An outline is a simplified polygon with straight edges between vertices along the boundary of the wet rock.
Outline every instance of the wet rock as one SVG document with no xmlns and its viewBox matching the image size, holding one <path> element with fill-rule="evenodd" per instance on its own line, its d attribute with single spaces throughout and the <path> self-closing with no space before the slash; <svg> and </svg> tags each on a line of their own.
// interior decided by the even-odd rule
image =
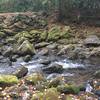
<svg viewBox="0 0 100 100">
<path fill-rule="evenodd" d="M 25 55 L 27 56 L 23 57 L 23 60 L 26 62 L 30 61 L 32 59 L 31 55 Z"/>
<path fill-rule="evenodd" d="M 16 76 L 12 75 L 0 75 L 0 86 L 4 86 L 11 85 L 18 83 L 18 80 Z"/>
<path fill-rule="evenodd" d="M 6 49 L 3 53 L 3 56 L 8 57 L 13 54 L 13 48 L 9 47 L 8 46 L 7 51 Z"/>
<path fill-rule="evenodd" d="M 48 45 L 50 44 L 46 42 L 40 42 L 42 43 L 37 43 L 35 46 L 36 49 L 42 48 L 47 46 Z"/>
<path fill-rule="evenodd" d="M 19 55 L 28 55 L 26 54 L 32 55 L 36 53 L 34 46 L 27 40 L 25 41 L 21 44 L 17 50 Z"/>
<path fill-rule="evenodd" d="M 37 84 L 37 83 L 45 80 L 44 76 L 42 74 L 38 73 L 34 73 L 32 74 L 28 76 L 27 75 L 25 79 L 27 84 Z"/>
<path fill-rule="evenodd" d="M 95 72 L 94 75 L 95 78 L 100 78 L 100 70 L 99 70 Z"/>
<path fill-rule="evenodd" d="M 50 74 L 51 73 L 62 73 L 63 69 L 63 66 L 56 63 L 52 63 L 54 64 L 51 64 L 47 67 L 42 68 L 43 71 Z"/>
<path fill-rule="evenodd" d="M 24 67 L 25 66 L 20 66 L 20 68 L 18 68 L 14 73 L 13 71 L 13 75 L 14 75 L 19 78 L 21 78 L 25 76 L 28 72 L 28 68 Z"/>
<path fill-rule="evenodd" d="M 13 55 L 10 59 L 11 62 L 16 62 L 18 57 L 18 55 Z"/>
<path fill-rule="evenodd" d="M 40 64 L 47 65 L 51 63 L 52 62 L 48 59 L 41 59 L 39 62 Z"/>
<path fill-rule="evenodd" d="M 6 35 L 4 32 L 0 32 L 0 38 L 4 38 Z"/>
<path fill-rule="evenodd" d="M 89 46 L 100 46 L 100 39 L 95 35 L 91 35 L 87 37 L 84 41 L 84 45 Z"/>
</svg>

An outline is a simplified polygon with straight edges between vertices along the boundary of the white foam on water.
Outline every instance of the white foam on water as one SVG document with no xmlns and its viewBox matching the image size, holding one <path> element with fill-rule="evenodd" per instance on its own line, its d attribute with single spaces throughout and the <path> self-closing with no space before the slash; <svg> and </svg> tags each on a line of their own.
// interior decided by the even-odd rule
<svg viewBox="0 0 100 100">
<path fill-rule="evenodd" d="M 56 63 L 63 66 L 64 69 L 73 68 L 84 68 L 84 66 L 85 65 L 76 63 L 68 62 L 54 62 Z"/>
</svg>

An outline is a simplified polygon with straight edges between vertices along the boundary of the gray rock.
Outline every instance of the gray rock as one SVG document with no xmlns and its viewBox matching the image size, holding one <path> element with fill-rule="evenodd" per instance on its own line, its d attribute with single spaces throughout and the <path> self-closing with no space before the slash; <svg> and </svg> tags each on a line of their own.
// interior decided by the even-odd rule
<svg viewBox="0 0 100 100">
<path fill-rule="evenodd" d="M 51 63 L 52 62 L 48 59 L 42 59 L 38 62 L 41 64 L 47 65 Z"/>
<path fill-rule="evenodd" d="M 58 45 L 59 44 L 54 43 L 49 45 L 46 47 L 49 49 L 57 49 Z"/>
<path fill-rule="evenodd" d="M 25 66 L 20 66 L 20 68 L 18 68 L 14 73 L 13 71 L 13 75 L 14 75 L 19 78 L 21 78 L 25 76 L 28 72 L 28 68 L 24 67 Z"/>
<path fill-rule="evenodd" d="M 37 53 L 37 55 L 41 56 L 48 55 L 49 51 L 47 48 L 43 48 L 42 50 Z"/>
<path fill-rule="evenodd" d="M 8 57 L 13 54 L 13 48 L 9 47 L 8 46 L 7 51 L 6 49 L 3 53 L 3 56 Z"/>
<path fill-rule="evenodd" d="M 84 45 L 89 46 L 100 46 L 100 39 L 95 35 L 91 35 L 87 37 L 84 41 Z"/>
<path fill-rule="evenodd" d="M 39 49 L 40 48 L 45 47 L 50 44 L 46 42 L 40 42 L 42 43 L 38 43 L 35 45 L 35 49 Z"/>
</svg>

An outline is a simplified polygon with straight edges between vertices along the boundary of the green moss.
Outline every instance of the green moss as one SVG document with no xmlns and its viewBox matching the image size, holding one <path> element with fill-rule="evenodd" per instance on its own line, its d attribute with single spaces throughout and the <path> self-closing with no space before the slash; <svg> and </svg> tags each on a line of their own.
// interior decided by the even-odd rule
<svg viewBox="0 0 100 100">
<path fill-rule="evenodd" d="M 31 100 L 59 100 L 58 97 L 59 97 L 59 93 L 58 93 L 56 88 L 50 88 L 48 89 L 47 89 L 43 92 L 37 92 L 34 94 L 33 95 Z"/>
<path fill-rule="evenodd" d="M 34 94 L 33 95 L 31 100 L 43 100 L 43 93 L 42 92 L 38 92 Z"/>
<path fill-rule="evenodd" d="M 18 82 L 18 80 L 16 76 L 10 75 L 0 75 L 0 84 L 4 85 L 2 84 L 6 85 L 7 83 L 8 85 L 13 84 L 19 83 Z"/>
<path fill-rule="evenodd" d="M 62 93 L 69 94 L 78 94 L 80 92 L 80 88 L 76 86 L 72 85 L 69 85 L 65 84 L 67 85 L 62 85 L 57 87 L 57 90 Z"/>
<path fill-rule="evenodd" d="M 62 77 L 58 77 L 53 79 L 48 83 L 48 87 L 56 87 L 61 84 L 62 80 L 63 82 Z"/>
<path fill-rule="evenodd" d="M 44 31 L 45 32 L 42 32 L 40 36 L 41 40 L 46 40 L 47 38 L 48 32 Z"/>
<path fill-rule="evenodd" d="M 58 97 L 59 97 L 59 93 L 58 93 L 56 88 L 49 88 L 51 89 L 47 89 L 44 93 L 44 95 L 43 100 L 59 100 Z"/>
<path fill-rule="evenodd" d="M 48 40 L 57 40 L 63 38 L 69 38 L 70 36 L 69 32 L 70 28 L 68 27 L 67 26 L 62 29 L 61 27 L 56 25 L 57 26 L 55 26 L 48 31 Z"/>
<path fill-rule="evenodd" d="M 36 84 L 41 81 L 44 81 L 46 79 L 43 77 L 44 76 L 38 73 L 34 73 L 26 77 L 26 82 L 30 84 Z"/>
</svg>

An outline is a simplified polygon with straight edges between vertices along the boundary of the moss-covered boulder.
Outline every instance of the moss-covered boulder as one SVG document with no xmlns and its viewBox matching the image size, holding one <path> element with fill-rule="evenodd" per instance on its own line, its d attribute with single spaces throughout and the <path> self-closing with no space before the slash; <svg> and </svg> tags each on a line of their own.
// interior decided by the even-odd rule
<svg viewBox="0 0 100 100">
<path fill-rule="evenodd" d="M 37 83 L 45 80 L 45 79 L 42 74 L 38 73 L 34 73 L 30 75 L 25 78 L 26 82 L 26 83 L 31 84 L 37 84 Z"/>
<path fill-rule="evenodd" d="M 17 52 L 19 55 L 29 55 L 27 54 L 32 55 L 36 53 L 34 46 L 27 40 L 26 40 L 18 47 Z"/>
<path fill-rule="evenodd" d="M 40 37 L 42 32 L 38 30 L 32 30 L 29 32 L 33 40 L 33 42 L 38 42 L 42 39 Z"/>
<path fill-rule="evenodd" d="M 57 40 L 63 38 L 69 38 L 70 36 L 69 32 L 70 28 L 69 26 L 66 26 L 63 28 L 59 26 L 56 25 L 52 27 L 48 32 L 48 40 Z"/>
<path fill-rule="evenodd" d="M 24 31 L 17 33 L 14 38 L 18 44 L 21 44 L 23 41 L 32 39 L 32 37 L 29 33 L 28 31 Z"/>
<path fill-rule="evenodd" d="M 80 87 L 79 87 L 72 85 L 64 84 L 66 85 L 61 85 L 57 87 L 57 89 L 60 93 L 71 94 L 78 94 L 80 91 Z"/>
<path fill-rule="evenodd" d="M 0 75 L 0 86 L 6 86 L 16 84 L 19 82 L 17 77 L 13 75 Z"/>
</svg>

